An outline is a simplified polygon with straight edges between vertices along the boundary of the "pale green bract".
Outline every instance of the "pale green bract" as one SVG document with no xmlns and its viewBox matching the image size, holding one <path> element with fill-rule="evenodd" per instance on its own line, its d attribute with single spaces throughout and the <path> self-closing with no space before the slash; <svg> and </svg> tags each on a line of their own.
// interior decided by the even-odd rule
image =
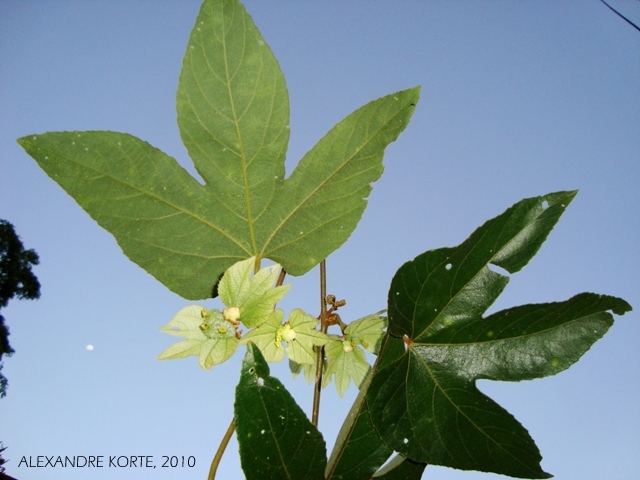
<svg viewBox="0 0 640 480">
<path fill-rule="evenodd" d="M 291 330 L 295 331 L 295 336 L 286 348 L 286 352 L 290 360 L 300 364 L 315 364 L 317 356 L 314 347 L 326 345 L 329 340 L 325 334 L 315 329 L 320 324 L 316 318 L 299 309 L 294 309 L 290 314 L 288 322 Z"/>
<path fill-rule="evenodd" d="M 323 387 L 329 385 L 332 379 L 335 379 L 335 384 L 338 394 L 342 397 L 350 385 L 351 379 L 359 389 L 370 370 L 370 366 L 361 347 L 377 354 L 384 334 L 383 330 L 387 325 L 387 318 L 381 315 L 385 312 L 381 311 L 354 321 L 345 328 L 344 336 L 334 340 L 325 347 L 326 367 L 325 375 L 323 379 Z"/>
<path fill-rule="evenodd" d="M 315 365 L 317 355 L 314 347 L 326 345 L 330 339 L 326 335 L 316 329 L 319 323 L 317 319 L 299 309 L 295 309 L 291 313 L 287 323 L 282 324 L 283 314 L 282 310 L 276 310 L 269 320 L 247 334 L 242 338 L 241 343 L 246 344 L 251 341 L 256 344 L 265 358 L 269 362 L 276 362 L 281 361 L 286 353 L 290 360 L 298 364 L 309 365 Z M 282 342 L 286 342 L 287 346 L 284 346 Z"/>
<path fill-rule="evenodd" d="M 281 342 L 277 341 L 278 331 L 282 329 L 283 325 L 284 312 L 280 309 L 275 310 L 267 321 L 258 327 L 250 331 L 242 337 L 240 343 L 245 345 L 252 341 L 260 350 L 267 362 L 278 362 L 283 360 L 285 351 Z"/>
<path fill-rule="evenodd" d="M 327 363 L 325 374 L 323 378 L 323 387 L 328 386 L 334 377 L 337 393 L 342 397 L 348 388 L 352 380 L 359 389 L 371 368 L 362 349 L 358 346 L 356 342 L 347 340 L 335 340 L 325 347 L 325 354 Z"/>
<path fill-rule="evenodd" d="M 172 335 L 185 337 L 185 340 L 172 345 L 159 355 L 158 359 L 175 359 L 195 355 L 199 357 L 199 363 L 202 368 L 209 369 L 213 366 L 224 362 L 234 354 L 239 344 L 234 325 L 223 318 L 222 313 L 216 310 L 208 310 L 201 306 L 193 305 L 181 309 L 176 315 L 161 331 Z"/>
<path fill-rule="evenodd" d="M 281 328 L 283 313 L 280 309 L 274 311 L 275 305 L 289 290 L 290 285 L 273 287 L 281 268 L 278 264 L 260 269 L 253 277 L 252 273 L 255 263 L 255 256 L 247 260 L 236 263 L 226 271 L 219 285 L 220 298 L 227 307 L 222 310 L 208 310 L 202 306 L 194 305 L 183 308 L 161 331 L 177 336 L 181 336 L 186 339 L 173 345 L 159 355 L 158 359 L 175 359 L 194 355 L 199 357 L 199 363 L 202 368 L 208 369 L 229 359 L 237 349 L 242 332 L 239 327 L 241 323 L 249 327 L 264 324 L 273 318 Z"/>
<path fill-rule="evenodd" d="M 274 287 L 280 271 L 280 265 L 269 266 L 261 269 L 252 277 L 256 259 L 253 257 L 237 263 L 227 270 L 222 278 L 218 287 L 218 292 L 221 300 L 229 308 L 239 308 L 239 319 L 246 327 L 257 327 L 269 319 L 277 302 L 283 298 L 290 288 L 291 284 Z"/>
</svg>

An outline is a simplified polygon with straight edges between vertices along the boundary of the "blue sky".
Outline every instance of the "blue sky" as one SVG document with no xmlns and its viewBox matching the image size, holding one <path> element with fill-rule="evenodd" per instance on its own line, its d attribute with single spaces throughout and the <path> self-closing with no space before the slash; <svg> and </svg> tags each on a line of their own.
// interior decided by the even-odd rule
<svg viewBox="0 0 640 480">
<path fill-rule="evenodd" d="M 640 347 L 640 293 L 640 135 L 640 34 L 596 0 L 555 2 L 454 1 L 253 2 L 244 3 L 278 59 L 286 77 L 291 101 L 291 140 L 286 162 L 289 174 L 301 156 L 341 118 L 373 98 L 421 84 L 421 99 L 408 129 L 387 149 L 384 174 L 371 193 L 367 210 L 350 240 L 328 259 L 329 291 L 349 301 L 342 318 L 352 320 L 385 307 L 388 284 L 400 264 L 429 249 L 459 244 L 480 224 L 524 197 L 577 188 L 581 190 L 536 258 L 512 280 L 492 310 L 527 303 L 562 300 L 585 290 L 615 295 L 628 300 L 637 310 L 617 319 L 613 327 L 574 367 L 554 377 L 518 384 L 481 382 L 480 387 L 526 426 L 542 451 L 544 469 L 560 479 L 631 479 L 640 471 Z M 0 401 L 0 439 L 6 445 L 7 473 L 22 479 L 64 480 L 113 478 L 114 469 L 88 471 L 17 468 L 22 455 L 154 455 L 159 466 L 162 455 L 195 456 L 193 469 L 118 470 L 117 479 L 205 478 L 210 461 L 230 418 L 242 354 L 208 372 L 199 368 L 196 359 L 159 362 L 155 357 L 174 340 L 157 330 L 187 303 L 123 256 L 117 244 L 21 150 L 15 140 L 24 135 L 48 131 L 104 129 L 132 133 L 168 153 L 193 172 L 175 122 L 175 93 L 185 46 L 199 8 L 199 1 L 0 1 L 0 217 L 12 221 L 26 246 L 38 250 L 42 263 L 34 270 L 43 285 L 40 301 L 14 301 L 2 312 L 9 324 L 15 355 L 3 362 L 10 384 L 7 397 Z M 341 401 L 332 387 L 324 391 L 320 427 L 330 447 L 356 391 L 352 388 Z M 294 286 L 282 306 L 317 313 L 317 269 L 302 278 L 287 278 Z M 313 394 L 301 378 L 293 382 L 283 365 L 272 368 L 308 412 Z M 423 478 L 491 480 L 497 475 L 429 467 Z M 222 462 L 219 479 L 240 478 L 237 446 L 232 443 Z M 611 4 L 640 23 L 640 3 L 617 0 Z"/>
</svg>

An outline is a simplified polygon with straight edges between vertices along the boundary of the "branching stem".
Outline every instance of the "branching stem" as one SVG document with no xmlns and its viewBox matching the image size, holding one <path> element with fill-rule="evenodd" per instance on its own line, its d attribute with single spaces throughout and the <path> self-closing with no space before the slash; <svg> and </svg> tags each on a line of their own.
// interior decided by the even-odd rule
<svg viewBox="0 0 640 480">
<path fill-rule="evenodd" d="M 322 384 L 322 380 L 324 361 L 324 346 L 317 348 L 316 370 L 312 414 L 311 422 L 314 426 L 318 427 L 318 421 L 320 405 L 320 399 Z M 320 264 L 320 303 L 321 301 L 320 319 L 321 331 L 326 334 L 328 328 L 328 324 L 326 320 L 327 315 L 326 300 L 327 296 L 326 285 L 326 262 L 324 259 Z"/>
</svg>

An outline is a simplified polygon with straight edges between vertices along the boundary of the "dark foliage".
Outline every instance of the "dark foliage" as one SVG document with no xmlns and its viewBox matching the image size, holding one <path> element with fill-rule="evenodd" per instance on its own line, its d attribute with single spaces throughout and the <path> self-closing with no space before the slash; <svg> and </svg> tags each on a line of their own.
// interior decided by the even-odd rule
<svg viewBox="0 0 640 480">
<path fill-rule="evenodd" d="M 26 251 L 12 224 L 5 220 L 0 220 L 0 308 L 6 307 L 9 301 L 15 297 L 19 299 L 37 299 L 40 295 L 40 283 L 31 270 L 32 266 L 39 264 L 38 254 L 32 249 Z M 0 315 L 0 372 L 2 367 L 1 361 L 4 355 L 9 355 L 14 352 L 8 341 L 9 330 L 2 315 Z M 0 373 L 0 398 L 6 395 L 7 379 Z"/>
</svg>

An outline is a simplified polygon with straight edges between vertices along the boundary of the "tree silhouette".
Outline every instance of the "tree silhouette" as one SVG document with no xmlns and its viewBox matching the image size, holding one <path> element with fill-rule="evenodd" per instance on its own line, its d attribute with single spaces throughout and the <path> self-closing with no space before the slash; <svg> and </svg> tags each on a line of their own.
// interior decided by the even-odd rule
<svg viewBox="0 0 640 480">
<path fill-rule="evenodd" d="M 31 266 L 39 264 L 38 254 L 32 249 L 26 251 L 12 224 L 5 220 L 0 219 L 0 308 L 6 307 L 9 301 L 16 296 L 20 299 L 37 299 L 40 295 L 40 283 L 31 270 Z M 2 315 L 0 315 L 0 398 L 6 396 L 7 378 L 1 373 L 2 367 L 2 359 L 4 355 L 10 356 L 14 351 L 8 342 L 9 330 Z M 0 441 L 0 480 L 16 480 L 5 474 L 4 464 L 6 462 L 2 456 L 2 452 L 6 449 Z"/>
<path fill-rule="evenodd" d="M 40 295 L 40 283 L 31 270 L 32 266 L 40 262 L 37 254 L 32 248 L 26 251 L 12 224 L 5 220 L 0 219 L 0 309 L 6 307 L 9 301 L 16 296 L 20 299 L 37 299 Z M 14 351 L 11 347 L 8 340 L 9 330 L 2 315 L 0 315 L 0 372 L 2 368 L 2 359 L 4 355 L 10 356 Z M 0 373 L 0 399 L 6 395 L 7 380 L 5 376 Z"/>
<path fill-rule="evenodd" d="M 2 442 L 0 442 L 0 480 L 17 480 L 3 472 L 5 472 L 4 464 L 7 462 L 2 458 L 2 452 L 8 447 L 4 447 Z"/>
</svg>

